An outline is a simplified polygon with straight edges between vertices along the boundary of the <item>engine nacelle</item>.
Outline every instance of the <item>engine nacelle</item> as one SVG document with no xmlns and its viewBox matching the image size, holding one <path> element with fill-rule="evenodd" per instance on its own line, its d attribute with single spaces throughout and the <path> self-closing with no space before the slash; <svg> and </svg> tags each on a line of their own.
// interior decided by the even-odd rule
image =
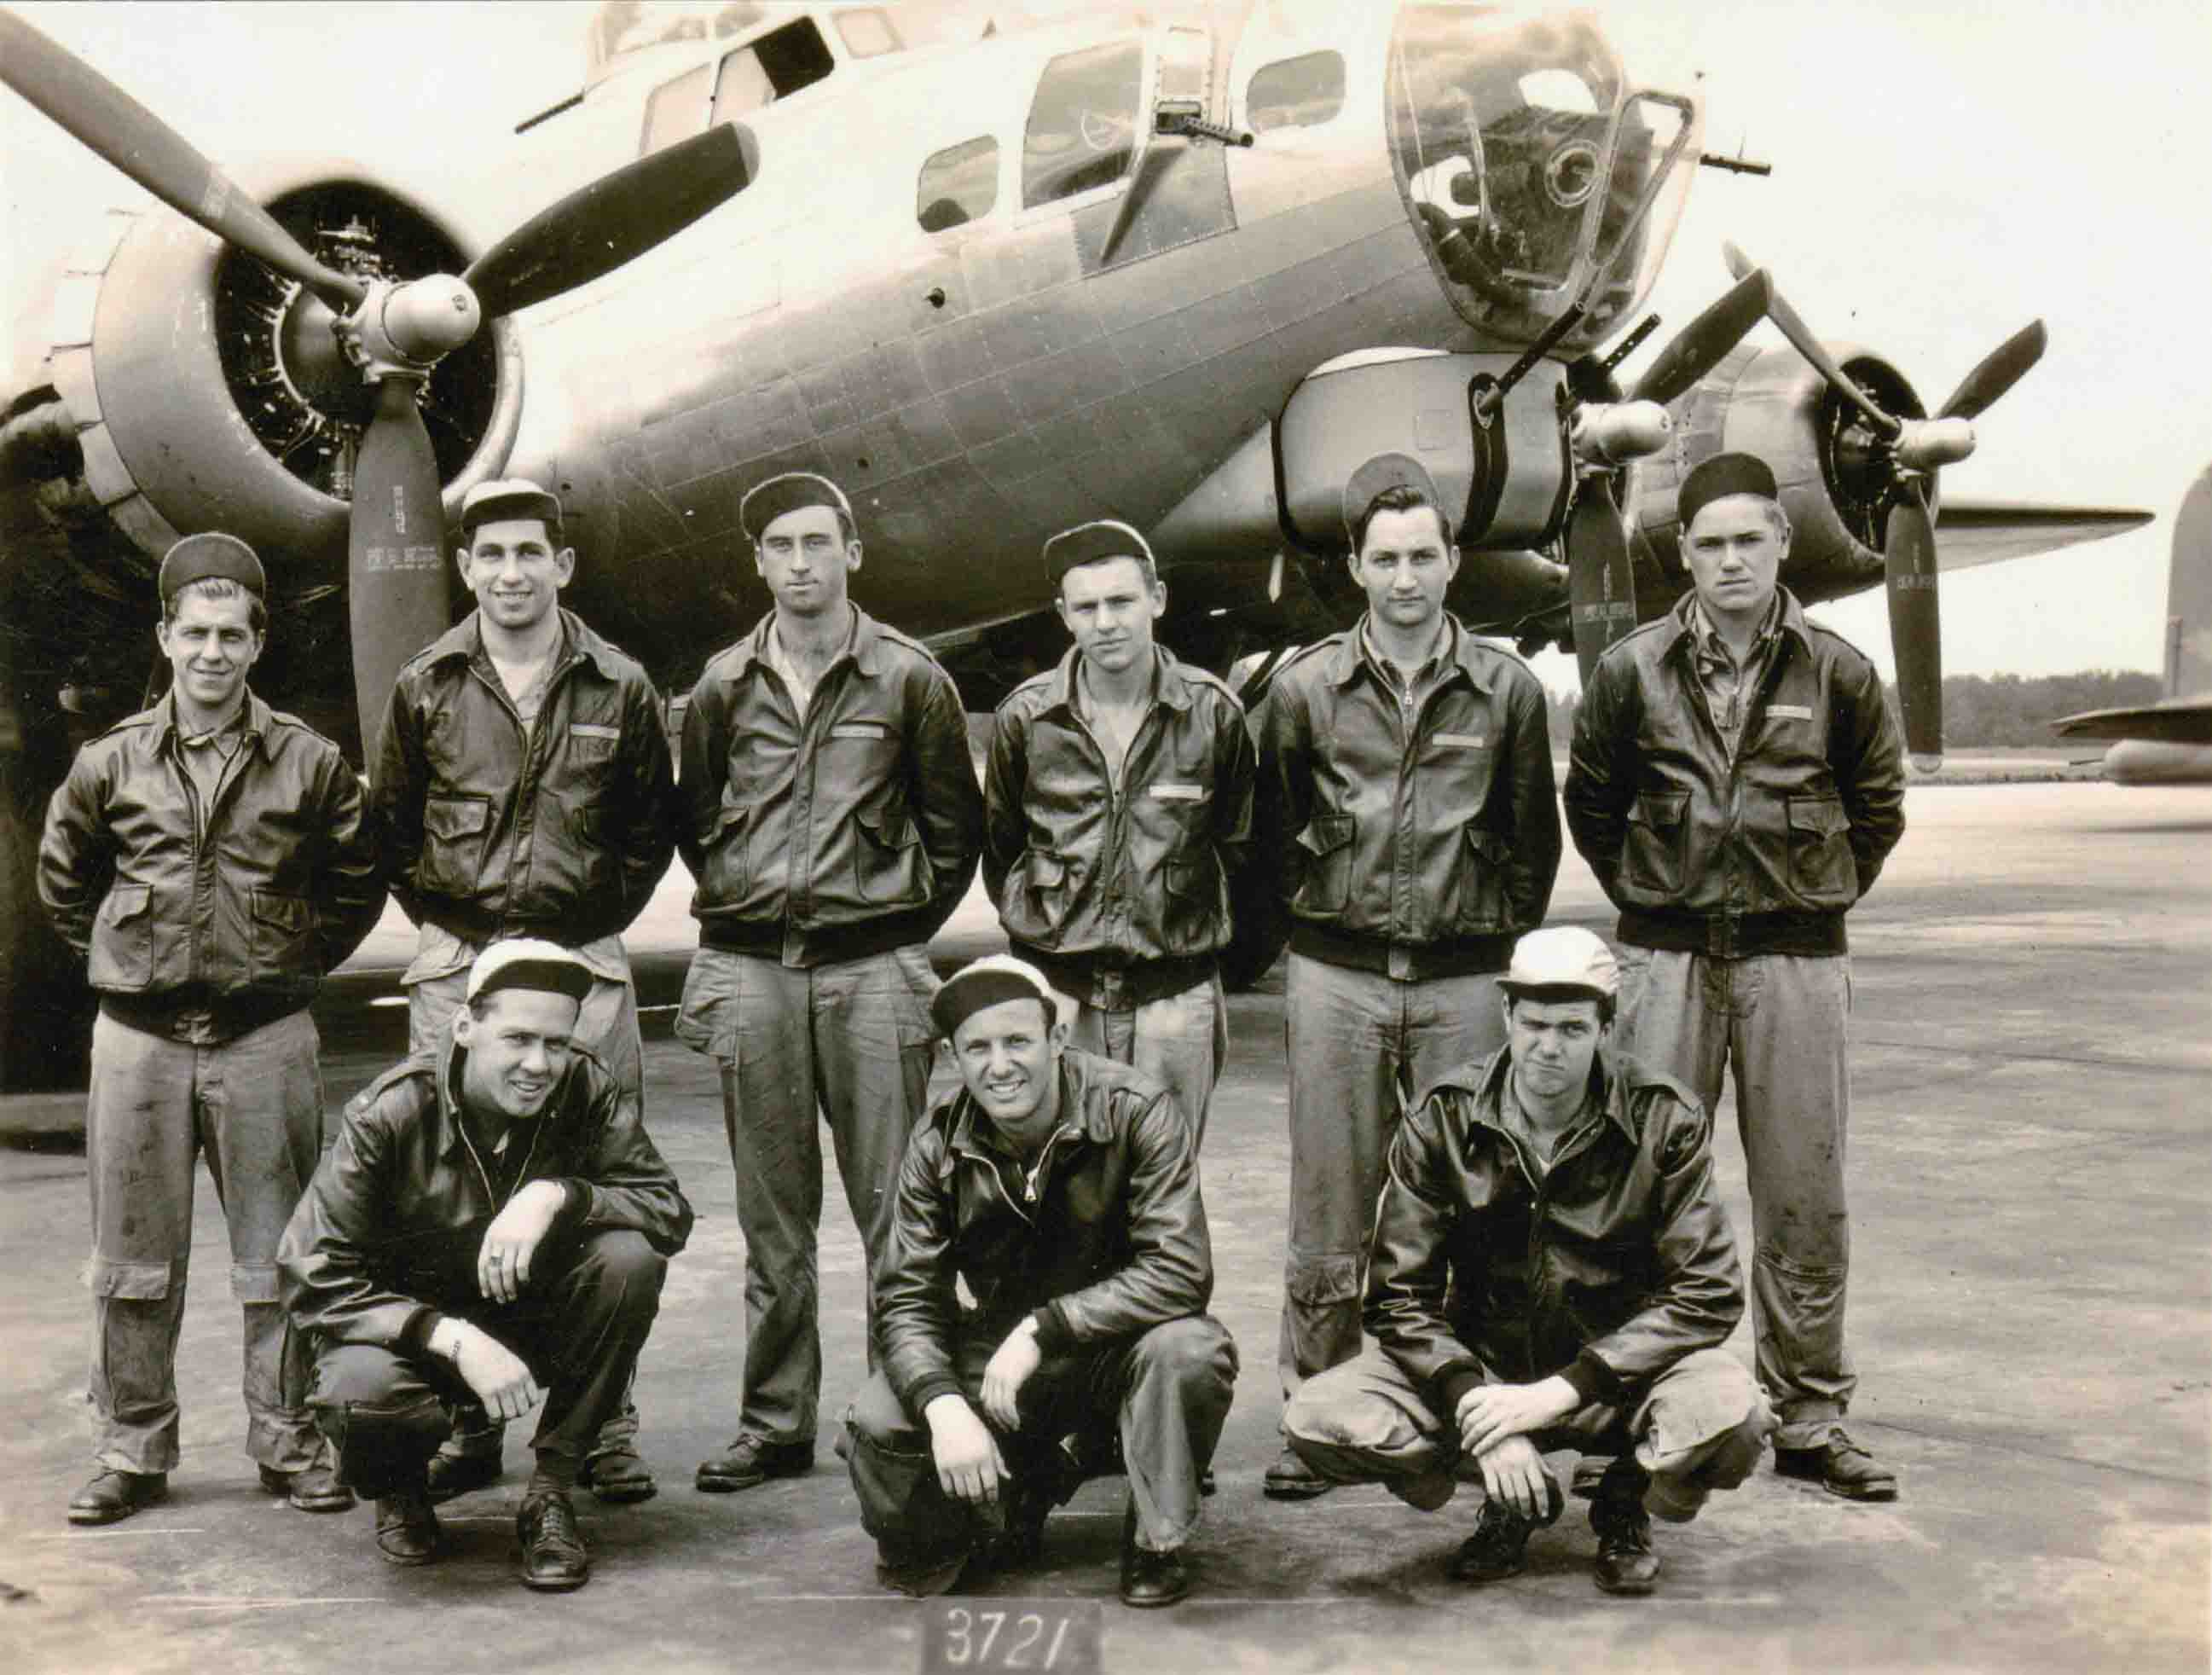
<svg viewBox="0 0 2212 1675">
<path fill-rule="evenodd" d="M 1868 469 L 1843 442 L 1859 411 L 1835 393 L 1795 349 L 1739 348 L 1671 407 L 1675 422 L 1669 446 L 1637 467 L 1632 519 L 1668 577 L 1686 581 L 1675 507 L 1680 483 L 1695 466 L 1718 452 L 1741 451 L 1759 456 L 1772 468 L 1794 533 L 1783 581 L 1802 594 L 1826 597 L 1878 585 L 1883 581 L 1882 545 L 1888 512 L 1886 475 Z M 1843 368 L 1893 415 L 1917 418 L 1925 415 L 1917 395 L 1895 368 L 1860 347 L 1831 346 Z"/>
<path fill-rule="evenodd" d="M 364 389 L 329 375 L 329 356 L 306 337 L 328 314 L 290 282 L 164 208 L 113 219 L 113 235 L 66 278 L 57 299 L 51 377 L 78 429 L 87 488 L 139 550 L 155 558 L 180 534 L 218 527 L 241 536 L 286 576 L 276 586 L 289 594 L 343 578 L 352 442 L 368 413 Z M 453 221 L 423 201 L 344 164 L 295 166 L 248 187 L 282 223 L 332 265 L 392 278 L 462 271 L 472 250 Z M 498 473 L 512 447 L 521 416 L 521 363 L 512 326 L 498 320 L 439 366 L 424 399 L 449 518 L 469 487 Z"/>
</svg>

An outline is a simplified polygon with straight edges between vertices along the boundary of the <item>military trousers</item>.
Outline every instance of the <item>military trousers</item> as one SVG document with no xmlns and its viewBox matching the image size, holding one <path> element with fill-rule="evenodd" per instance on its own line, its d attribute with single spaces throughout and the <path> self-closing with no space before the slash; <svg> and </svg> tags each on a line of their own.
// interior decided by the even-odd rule
<svg viewBox="0 0 2212 1675">
<path fill-rule="evenodd" d="M 1147 1072 L 1165 1083 L 1192 1129 L 1194 1146 L 1202 1142 L 1211 1098 L 1226 1058 L 1227 1010 L 1223 985 L 1217 975 L 1182 991 L 1126 1009 L 1105 1009 L 1086 1002 L 1079 1003 L 1069 1036 L 1073 1045 Z"/>
</svg>

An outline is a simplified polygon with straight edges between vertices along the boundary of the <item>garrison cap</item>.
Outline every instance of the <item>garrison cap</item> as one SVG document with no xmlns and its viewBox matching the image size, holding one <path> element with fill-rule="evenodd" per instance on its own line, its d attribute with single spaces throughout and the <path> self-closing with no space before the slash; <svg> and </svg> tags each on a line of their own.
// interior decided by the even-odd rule
<svg viewBox="0 0 2212 1675">
<path fill-rule="evenodd" d="M 1585 996 L 1607 1001 L 1618 997 L 1618 965 L 1614 954 L 1600 936 L 1578 927 L 1559 925 L 1528 933 L 1516 943 L 1508 971 L 1498 978 L 1498 988 L 1513 996 Z"/>
<path fill-rule="evenodd" d="M 550 941 L 534 938 L 510 938 L 494 941 L 479 953 L 470 970 L 465 998 L 471 1002 L 483 996 L 507 988 L 561 993 L 581 1003 L 595 981 L 588 966 L 575 953 Z"/>
<path fill-rule="evenodd" d="M 775 476 L 755 486 L 744 496 L 740 505 L 740 524 L 746 539 L 757 544 L 769 524 L 789 512 L 813 506 L 829 507 L 841 514 L 849 528 L 855 525 L 851 507 L 846 495 L 834 482 L 816 473 L 799 472 Z"/>
<path fill-rule="evenodd" d="M 1726 452 L 1711 456 L 1695 467 L 1683 480 L 1678 492 L 1678 522 L 1686 532 L 1699 510 L 1713 501 L 1738 495 L 1749 495 L 1779 501 L 1777 482 L 1769 466 L 1757 456 L 1740 452 Z"/>
<path fill-rule="evenodd" d="M 562 543 L 562 515 L 561 502 L 554 494 L 526 478 L 489 480 L 467 491 L 460 509 L 459 523 L 464 544 L 471 540 L 477 528 L 484 523 L 508 519 L 536 519 L 542 521 L 556 547 Z"/>
<path fill-rule="evenodd" d="M 1035 999 L 1044 1006 L 1048 1022 L 1057 1022 L 1064 1014 L 1063 999 L 1036 966 L 1009 954 L 985 956 L 971 962 L 942 984 L 931 1002 L 931 1018 L 941 1035 L 949 1040 L 960 1025 L 977 1012 L 1011 1000 Z"/>
<path fill-rule="evenodd" d="M 1422 463 L 1406 454 L 1391 451 L 1371 457 L 1351 474 L 1341 497 L 1341 515 L 1347 538 L 1354 538 L 1375 499 L 1388 489 L 1401 487 L 1414 489 L 1431 505 L 1436 508 L 1448 541 L 1451 539 L 1451 520 L 1432 478 Z"/>
<path fill-rule="evenodd" d="M 1152 552 L 1142 535 L 1129 525 L 1113 520 L 1097 520 L 1062 531 L 1048 539 L 1042 550 L 1043 561 L 1056 588 L 1068 570 L 1085 564 L 1127 557 L 1137 559 L 1150 568 L 1155 564 Z"/>
<path fill-rule="evenodd" d="M 181 588 L 198 581 L 219 579 L 232 581 L 258 597 L 266 597 L 265 571 L 250 545 L 242 539 L 222 532 L 208 532 L 183 537 L 168 550 L 159 570 L 159 595 L 165 606 Z"/>
</svg>

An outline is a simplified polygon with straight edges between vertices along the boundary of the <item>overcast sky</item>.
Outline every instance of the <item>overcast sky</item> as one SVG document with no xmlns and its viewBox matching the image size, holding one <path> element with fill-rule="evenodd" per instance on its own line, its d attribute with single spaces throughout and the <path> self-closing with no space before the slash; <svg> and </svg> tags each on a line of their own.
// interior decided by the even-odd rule
<svg viewBox="0 0 2212 1675">
<path fill-rule="evenodd" d="M 1906 373 L 1932 407 L 1989 349 L 2033 316 L 2048 321 L 2051 348 L 2039 368 L 1980 423 L 1980 454 L 1943 476 L 1947 495 L 2142 507 L 2159 521 L 2135 536 L 1944 578 L 1945 663 L 1951 672 L 2046 673 L 2088 667 L 2158 668 L 2172 512 L 2212 454 L 2212 132 L 2200 113 L 2212 54 L 2212 9 L 2201 1 L 1840 0 L 1792 6 L 1746 0 L 1634 0 L 1598 9 L 1639 82 L 1703 93 L 1709 149 L 1745 149 L 1776 166 L 1765 181 L 1702 170 L 1651 306 L 1677 326 L 1727 285 L 1721 240 L 1742 243 L 1823 337 L 1873 346 Z M 514 123 L 580 86 L 586 4 L 135 3 L 18 4 L 15 10 L 95 64 L 226 166 L 294 147 L 363 157 L 404 180 L 493 172 Z M 0 317 L 11 320 L 44 253 L 84 233 L 103 204 L 129 201 L 133 191 L 13 96 L 0 93 L 0 182 L 8 211 Z M 1887 632 L 1878 592 L 1821 612 L 1887 667 Z M 1540 671 L 1554 688 L 1574 684 L 1569 661 L 1547 656 Z"/>
</svg>

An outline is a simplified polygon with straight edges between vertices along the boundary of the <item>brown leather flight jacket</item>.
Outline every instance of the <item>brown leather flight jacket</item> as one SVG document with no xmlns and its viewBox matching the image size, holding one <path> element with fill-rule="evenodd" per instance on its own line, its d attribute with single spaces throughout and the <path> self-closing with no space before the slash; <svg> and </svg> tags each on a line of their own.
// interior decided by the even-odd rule
<svg viewBox="0 0 2212 1675">
<path fill-rule="evenodd" d="M 1131 742 L 1116 788 L 1102 748 L 1078 711 L 1075 691 L 1078 652 L 1016 689 L 999 708 L 985 778 L 986 824 L 983 868 L 987 886 L 1017 951 L 1042 965 L 1057 986 L 1097 1005 L 1139 1005 L 1206 980 L 1231 939 L 1231 892 L 1244 864 L 1249 837 L 1255 753 L 1241 705 L 1221 681 L 1160 649 L 1157 698 Z M 1110 993 L 1105 972 L 1129 973 L 1121 994 Z"/>
<path fill-rule="evenodd" d="M 153 1032 L 169 1032 L 167 1020 L 188 1010 L 204 1016 L 194 1039 L 228 1039 L 307 1005 L 324 975 L 352 954 L 381 915 L 386 894 L 357 779 L 333 742 L 248 691 L 244 737 L 205 811 L 178 752 L 173 699 L 125 719 L 83 746 L 51 801 L 38 862 L 39 893 L 59 935 L 88 961 L 87 979 L 118 1017 Z"/>
<path fill-rule="evenodd" d="M 823 673 L 803 717 L 765 655 L 774 613 L 708 662 L 691 693 L 683 733 L 679 849 L 697 884 L 692 904 L 704 947 L 772 958 L 801 968 L 927 941 L 955 911 L 974 876 L 981 844 L 982 801 L 969 748 L 965 716 L 954 683 L 921 645 L 857 610 L 852 644 Z"/>
<path fill-rule="evenodd" d="M 1692 1351 L 1724 1343 L 1744 1311 L 1744 1292 L 1737 1252 L 1715 1185 L 1708 1115 L 1679 1083 L 1601 1049 L 1591 1075 L 1597 1100 L 1559 1142 L 1549 1172 L 1540 1178 L 1498 1118 L 1510 1051 L 1443 1079 L 1402 1121 L 1392 1142 L 1370 1248 L 1364 1327 L 1449 1415 L 1466 1389 L 1482 1383 L 1526 1383 L 1560 1374 L 1588 1401 L 1628 1403 L 1643 1384 Z"/>
<path fill-rule="evenodd" d="M 1617 643 L 1597 665 L 1578 710 L 1564 801 L 1574 842 L 1620 913 L 1620 939 L 1638 946 L 1726 956 L 1773 953 L 1820 956 L 1846 952 L 1844 912 L 1870 888 L 1904 830 L 1905 774 L 1899 735 L 1872 663 L 1838 635 L 1808 621 L 1785 588 L 1774 650 L 1747 710 L 1739 746 L 1733 756 L 1712 719 L 1696 667 L 1688 615 L 1694 598 Z"/>
<path fill-rule="evenodd" d="M 386 1073 L 348 1103 L 339 1133 L 295 1209 L 277 1252 L 283 1298 L 297 1327 L 318 1331 L 331 1341 L 394 1346 L 410 1333 L 418 1341 L 441 1311 L 466 1318 L 482 1304 L 475 1266 L 489 1225 L 521 1186 L 542 1179 L 562 1184 L 567 1201 L 548 1240 L 618 1228 L 638 1232 L 665 1258 L 684 1247 L 694 1212 L 641 1124 L 639 1106 L 589 1050 L 579 1047 L 538 1118 L 516 1125 L 507 1146 L 528 1148 L 510 1185 L 501 1191 L 463 1127 L 453 1088 L 463 1050 L 451 1042 L 441 1056 L 412 1058 Z"/>
<path fill-rule="evenodd" d="M 393 894 L 412 920 L 428 920 L 464 941 L 482 942 L 503 935 L 538 935 L 573 947 L 624 930 L 645 908 L 674 853 L 672 771 L 656 691 L 640 665 L 563 610 L 564 643 L 534 725 L 527 730 L 483 649 L 479 619 L 473 614 L 402 667 L 387 710 L 370 794 L 390 861 Z"/>
<path fill-rule="evenodd" d="M 936 1106 L 915 1130 L 903 1159 L 889 1244 L 874 1284 L 884 1374 L 909 1412 L 919 1416 L 935 1396 L 961 1391 L 952 1353 L 963 1319 L 955 1282 L 963 1279 L 975 1302 L 964 1329 L 1001 1337 L 1029 1313 L 1037 1316 L 1039 1346 L 1048 1350 L 1121 1338 L 1205 1311 L 1213 1287 L 1211 1252 L 1190 1129 L 1162 1084 L 1132 1068 L 1070 1047 L 1060 1056 L 1061 1123 L 1027 1172 L 964 1088 Z"/>
<path fill-rule="evenodd" d="M 1281 670 L 1258 713 L 1260 765 L 1254 812 L 1257 867 L 1274 881 L 1294 952 L 1408 980 L 1504 970 L 1516 937 L 1543 923 L 1562 849 L 1543 690 L 1532 672 L 1513 654 L 1486 644 L 1453 623 L 1456 643 L 1449 672 L 1427 689 L 1412 716 L 1362 650 L 1359 624 L 1322 642 Z"/>
</svg>

